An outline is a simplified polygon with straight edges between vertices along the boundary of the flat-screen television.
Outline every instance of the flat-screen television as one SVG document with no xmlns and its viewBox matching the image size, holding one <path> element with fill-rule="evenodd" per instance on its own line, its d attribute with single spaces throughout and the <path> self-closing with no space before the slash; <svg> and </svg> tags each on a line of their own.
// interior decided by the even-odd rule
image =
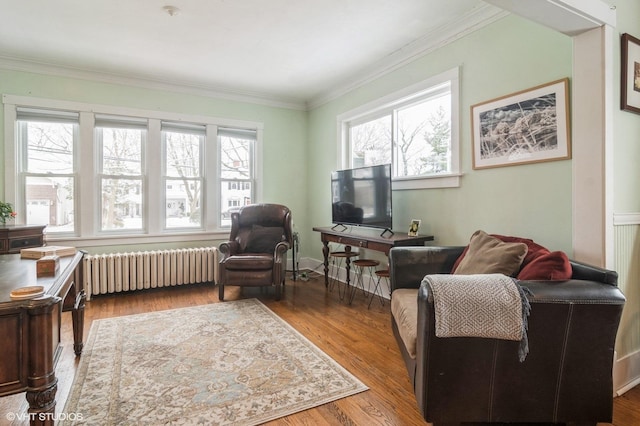
<svg viewBox="0 0 640 426">
<path fill-rule="evenodd" d="M 337 225 L 355 225 L 380 228 L 391 230 L 392 226 L 392 187 L 391 164 L 380 165 L 335 171 L 331 175 L 332 211 L 332 222 Z"/>
</svg>

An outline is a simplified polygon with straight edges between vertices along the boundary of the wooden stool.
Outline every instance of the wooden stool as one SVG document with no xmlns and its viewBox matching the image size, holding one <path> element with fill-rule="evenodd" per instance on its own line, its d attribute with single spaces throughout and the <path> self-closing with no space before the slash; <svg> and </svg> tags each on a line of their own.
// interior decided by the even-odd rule
<svg viewBox="0 0 640 426">
<path fill-rule="evenodd" d="M 377 279 L 373 294 L 372 292 L 371 297 L 368 307 L 369 305 L 369 308 L 374 298 L 376 293 L 378 294 L 381 305 L 384 306 L 384 299 L 381 294 L 380 281 L 384 278 L 386 281 L 390 296 L 391 292 L 389 277 L 389 269 L 379 270 L 375 271 Z"/>
<path fill-rule="evenodd" d="M 373 277 L 374 269 L 378 266 L 380 262 L 376 260 L 370 259 L 358 259 L 353 262 L 355 268 L 354 287 L 350 294 L 349 303 L 351 304 L 355 295 L 358 285 L 362 290 L 363 294 L 366 299 L 366 292 L 371 290 L 372 282 L 375 286 L 375 281 Z M 367 291 L 365 291 L 364 287 L 363 278 L 363 274 L 366 268 L 370 269 L 369 270 L 369 277 Z"/>
<path fill-rule="evenodd" d="M 330 253 L 329 257 L 333 258 L 332 265 L 332 270 L 331 277 L 328 288 L 332 291 L 337 282 L 340 300 L 344 298 L 350 285 L 350 268 L 351 258 L 359 256 L 359 252 L 347 251 L 338 251 Z M 345 291 L 343 292 L 340 279 L 339 280 L 340 271 L 343 261 L 345 262 L 346 276 L 346 282 Z M 335 263 L 337 258 L 337 264 Z"/>
</svg>

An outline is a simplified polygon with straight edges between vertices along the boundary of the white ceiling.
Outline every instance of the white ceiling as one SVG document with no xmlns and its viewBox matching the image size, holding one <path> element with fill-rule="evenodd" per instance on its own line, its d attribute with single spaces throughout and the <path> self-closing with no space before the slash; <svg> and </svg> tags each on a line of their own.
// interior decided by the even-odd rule
<svg viewBox="0 0 640 426">
<path fill-rule="evenodd" d="M 479 0 L 92 0 L 0 0 L 0 68 L 30 70 L 88 77 L 111 81 L 125 81 L 185 88 L 197 91 L 266 100 L 302 106 L 319 102 L 385 72 L 430 49 L 497 17 L 500 10 Z M 172 17 L 162 9 L 168 5 L 178 7 L 178 13 Z"/>
</svg>

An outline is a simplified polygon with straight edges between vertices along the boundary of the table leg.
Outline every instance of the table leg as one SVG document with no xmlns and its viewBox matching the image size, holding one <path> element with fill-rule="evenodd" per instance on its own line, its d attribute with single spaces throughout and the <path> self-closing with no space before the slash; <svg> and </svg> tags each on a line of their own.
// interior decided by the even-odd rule
<svg viewBox="0 0 640 426">
<path fill-rule="evenodd" d="M 348 289 L 350 285 L 350 269 L 351 259 L 350 261 L 351 256 L 347 255 L 346 258 L 346 284 Z M 351 246 L 345 246 L 345 251 L 348 255 L 351 251 Z"/>
<path fill-rule="evenodd" d="M 82 352 L 83 346 L 84 311 L 85 309 L 86 294 L 84 290 L 81 290 L 77 295 L 73 310 L 72 311 L 72 318 L 74 341 L 74 352 L 76 356 L 80 356 Z"/>
<path fill-rule="evenodd" d="M 328 288 L 329 282 L 328 276 L 329 268 L 329 252 L 328 241 L 323 241 L 323 247 L 322 249 L 324 261 L 324 273 L 325 287 Z"/>
</svg>

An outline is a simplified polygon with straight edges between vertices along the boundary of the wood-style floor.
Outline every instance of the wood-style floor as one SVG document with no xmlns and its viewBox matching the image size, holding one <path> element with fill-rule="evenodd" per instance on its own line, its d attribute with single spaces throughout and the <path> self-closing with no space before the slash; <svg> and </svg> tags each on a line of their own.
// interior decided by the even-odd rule
<svg viewBox="0 0 640 426">
<path fill-rule="evenodd" d="M 273 300 L 273 289 L 240 288 L 226 288 L 225 300 L 256 297 L 335 360 L 366 384 L 371 390 L 270 422 L 269 425 L 426 425 L 418 411 L 405 368 L 391 331 L 388 300 L 383 306 L 376 298 L 369 309 L 362 293 L 357 295 L 351 306 L 339 300 L 337 289 L 332 292 L 326 291 L 322 277 L 316 276 L 307 281 L 287 281 L 284 297 L 279 301 Z M 219 302 L 217 289 L 209 285 L 190 285 L 172 288 L 141 291 L 94 297 L 87 305 L 85 316 L 85 341 L 93 320 L 105 318 Z M 79 361 L 73 354 L 70 313 L 63 316 L 63 342 L 65 346 L 56 370 L 59 381 L 56 412 L 62 412 Z M 640 425 L 640 385 L 614 400 L 613 426 Z M 27 422 L 8 422 L 6 413 L 26 413 L 28 407 L 23 393 L 0 399 L 0 425 L 23 425 Z"/>
</svg>

